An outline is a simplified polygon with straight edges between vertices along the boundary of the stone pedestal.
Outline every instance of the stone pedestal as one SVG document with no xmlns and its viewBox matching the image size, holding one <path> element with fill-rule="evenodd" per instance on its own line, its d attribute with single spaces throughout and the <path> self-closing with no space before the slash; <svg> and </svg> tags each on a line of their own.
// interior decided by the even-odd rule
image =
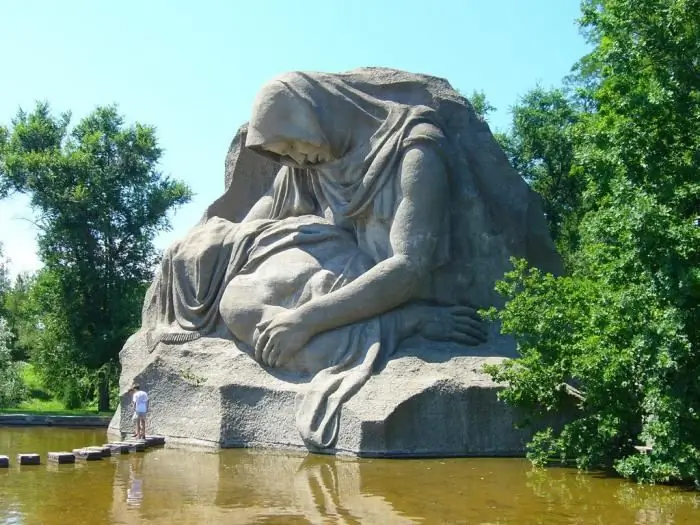
<svg viewBox="0 0 700 525">
<path fill-rule="evenodd" d="M 380 372 L 372 377 L 342 408 L 338 441 L 330 453 L 372 456 L 522 456 L 527 434 L 514 428 L 515 416 L 511 409 L 497 399 L 499 388 L 480 370 L 484 364 L 499 362 L 514 355 L 514 345 L 511 339 L 492 333 L 489 343 L 471 349 L 447 344 L 428 343 L 422 339 L 408 340 Z M 110 425 L 110 432 L 129 432 L 132 428 L 130 400 L 126 392 L 134 380 L 148 393 L 151 400 L 147 431 L 167 437 L 168 442 L 213 447 L 251 447 L 305 449 L 295 425 L 295 397 L 306 384 L 263 368 L 228 340 L 207 338 L 179 345 L 160 344 L 150 354 L 143 333 L 137 333 L 128 341 L 122 353 L 121 404 Z"/>
</svg>

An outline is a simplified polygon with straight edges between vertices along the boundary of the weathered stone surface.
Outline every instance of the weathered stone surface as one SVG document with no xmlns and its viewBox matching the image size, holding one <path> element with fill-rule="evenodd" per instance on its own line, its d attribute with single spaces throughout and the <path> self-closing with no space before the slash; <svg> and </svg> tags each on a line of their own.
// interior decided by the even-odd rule
<svg viewBox="0 0 700 525">
<path fill-rule="evenodd" d="M 506 455 L 522 453 L 525 436 L 513 428 L 513 413 L 496 399 L 497 387 L 480 371 L 483 364 L 515 357 L 515 342 L 483 324 L 471 308 L 503 305 L 493 286 L 510 267 L 510 257 L 523 257 L 542 270 L 558 273 L 562 266 L 548 233 L 539 198 L 511 167 L 488 128 L 470 105 L 443 79 L 371 67 L 343 74 L 291 73 L 267 83 L 256 98 L 250 123 L 234 137 L 226 162 L 226 193 L 208 208 L 200 224 L 168 249 L 144 303 L 142 330 L 128 341 L 120 356 L 122 364 L 121 392 L 137 381 L 151 396 L 147 428 L 174 440 L 223 446 L 299 447 L 369 455 Z M 109 427 L 123 432 L 133 427 L 127 394 Z"/>
<path fill-rule="evenodd" d="M 426 350 L 416 341 L 410 342 L 342 408 L 338 443 L 330 452 L 374 456 L 499 456 L 522 455 L 527 434 L 513 427 L 514 413 L 495 397 L 499 389 L 480 370 L 483 364 L 496 362 L 513 355 L 512 340 L 495 335 L 489 345 L 472 349 L 468 356 L 460 346 L 445 345 Z M 162 345 L 149 354 L 139 333 L 124 346 L 122 385 L 130 385 L 133 380 L 147 386 L 152 401 L 148 424 L 152 431 L 167 437 L 167 442 L 218 447 L 241 447 L 304 448 L 294 421 L 295 396 L 305 386 L 271 374 L 225 340 L 206 338 L 183 345 Z M 129 430 L 132 425 L 129 412 L 118 409 L 110 427 L 112 433 Z"/>
<path fill-rule="evenodd" d="M 81 448 L 79 449 L 74 449 L 73 452 L 76 458 L 81 459 L 88 461 L 95 461 L 102 460 L 103 454 L 101 449 L 89 448 Z"/>
<path fill-rule="evenodd" d="M 166 441 L 165 437 L 163 436 L 146 436 L 145 442 L 146 441 L 148 447 L 153 447 L 164 446 Z"/>
<path fill-rule="evenodd" d="M 146 448 L 145 444 L 140 442 L 125 441 L 123 442 L 116 443 L 113 445 L 119 446 L 123 453 L 127 453 L 140 452 L 145 450 Z"/>
<path fill-rule="evenodd" d="M 124 442 L 124 444 L 128 446 L 131 452 L 142 452 L 146 450 L 148 446 L 146 440 L 135 439 L 131 439 Z"/>
<path fill-rule="evenodd" d="M 209 206 L 205 212 L 203 221 L 213 217 L 225 217 L 235 222 L 241 221 L 255 202 L 266 193 L 271 186 L 275 176 L 279 170 L 279 165 L 272 162 L 267 161 L 244 147 L 247 131 L 247 124 L 239 128 L 232 141 L 227 154 L 225 164 L 225 191 L 222 196 Z"/>
<path fill-rule="evenodd" d="M 9 457 L 4 455 L 0 455 L 0 468 L 8 468 L 9 466 Z"/>
<path fill-rule="evenodd" d="M 87 446 L 89 447 L 85 447 L 85 449 L 98 452 L 102 455 L 103 458 L 110 457 L 111 457 L 111 448 L 107 446 Z"/>
<path fill-rule="evenodd" d="M 53 462 L 60 464 L 70 464 L 75 463 L 75 454 L 68 452 L 48 452 L 48 461 Z"/>
<path fill-rule="evenodd" d="M 130 451 L 130 445 L 123 443 L 108 443 L 102 446 L 107 447 L 111 450 L 112 455 L 124 454 L 128 454 Z"/>
<path fill-rule="evenodd" d="M 40 455 L 33 453 L 25 454 L 27 453 L 17 454 L 17 460 L 19 465 L 27 466 L 30 465 L 40 465 L 41 463 Z"/>
</svg>

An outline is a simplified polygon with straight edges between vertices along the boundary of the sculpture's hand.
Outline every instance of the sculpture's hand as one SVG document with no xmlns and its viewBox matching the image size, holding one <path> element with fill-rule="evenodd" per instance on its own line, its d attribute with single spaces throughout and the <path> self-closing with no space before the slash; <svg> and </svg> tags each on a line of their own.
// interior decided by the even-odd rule
<svg viewBox="0 0 700 525">
<path fill-rule="evenodd" d="M 475 346 L 485 342 L 488 338 L 485 324 L 475 309 L 464 306 L 428 306 L 422 313 L 423 319 L 419 331 L 425 338 L 440 341 L 453 341 L 470 346 Z"/>
<path fill-rule="evenodd" d="M 294 309 L 274 316 L 271 320 L 257 324 L 257 328 L 260 334 L 255 344 L 255 359 L 259 362 L 272 367 L 280 366 L 300 351 L 315 334 Z"/>
</svg>

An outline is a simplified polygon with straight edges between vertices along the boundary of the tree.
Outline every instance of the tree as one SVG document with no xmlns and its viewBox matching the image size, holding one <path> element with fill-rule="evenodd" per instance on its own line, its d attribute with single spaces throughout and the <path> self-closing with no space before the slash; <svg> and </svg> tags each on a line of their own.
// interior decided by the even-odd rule
<svg viewBox="0 0 700 525">
<path fill-rule="evenodd" d="M 488 101 L 484 92 L 480 91 L 474 90 L 468 98 L 478 117 L 485 121 L 489 120 L 488 119 L 488 115 L 497 109 Z"/>
<path fill-rule="evenodd" d="M 538 86 L 526 94 L 511 108 L 512 122 L 509 132 L 495 132 L 494 136 L 504 150 L 514 168 L 541 196 L 551 235 L 564 255 L 570 253 L 578 241 L 577 231 L 584 180 L 579 168 L 574 162 L 576 127 L 581 115 L 587 108 L 585 93 L 579 88 L 570 97 L 564 89 L 546 90 Z M 469 99 L 476 113 L 482 120 L 487 121 L 489 114 L 497 109 L 487 99 L 484 91 L 473 91 Z"/>
<path fill-rule="evenodd" d="M 41 311 L 44 334 L 51 334 L 52 348 L 42 345 L 42 353 L 34 357 L 44 365 L 40 369 L 47 378 L 63 377 L 67 389 L 77 369 L 87 371 L 98 385 L 100 411 L 109 409 L 109 383 L 116 375 L 119 351 L 126 339 L 139 325 L 140 304 L 157 255 L 152 242 L 156 234 L 169 228 L 168 211 L 191 200 L 191 191 L 186 185 L 163 175 L 157 168 L 162 152 L 158 145 L 154 128 L 139 124 L 126 126 L 115 106 L 99 107 L 70 130 L 70 114 L 52 115 L 47 103 L 39 103 L 31 114 L 20 110 L 0 142 L 0 188 L 30 194 L 32 206 L 39 215 L 39 254 L 45 265 L 36 292 Z"/>
<path fill-rule="evenodd" d="M 12 335 L 7 326 L 6 320 L 0 317 L 0 408 L 13 406 L 22 401 L 26 396 L 26 388 L 23 384 L 17 363 L 13 361 L 11 357 L 10 346 Z"/>
<path fill-rule="evenodd" d="M 4 297 L 10 287 L 9 271 L 8 266 L 8 262 L 4 255 L 3 246 L 0 242 L 0 316 L 3 312 L 3 303 Z"/>
<path fill-rule="evenodd" d="M 511 404 L 528 408 L 530 412 L 563 410 L 567 399 L 575 399 L 578 408 L 563 429 L 540 432 L 531 444 L 531 458 L 541 462 L 553 457 L 574 461 L 581 467 L 610 466 L 626 477 L 655 482 L 700 481 L 700 227 L 695 225 L 700 206 L 700 181 L 697 172 L 700 161 L 700 16 L 700 0 L 583 0 L 581 25 L 594 49 L 577 64 L 576 77 L 587 104 L 574 126 L 574 168 L 583 174 L 582 215 L 575 228 L 580 240 L 569 258 L 576 262 L 568 276 L 556 278 L 542 274 L 520 261 L 497 287 L 508 300 L 504 311 L 490 313 L 502 321 L 504 331 L 515 335 L 522 359 L 489 369 L 494 378 L 507 384 L 503 397 Z M 633 447 L 641 443 L 652 446 L 650 454 L 638 454 Z"/>
<path fill-rule="evenodd" d="M 38 347 L 41 334 L 41 312 L 38 308 L 36 302 L 32 300 L 32 289 L 37 280 L 36 276 L 28 274 L 20 274 L 15 279 L 14 283 L 5 294 L 4 305 L 5 314 L 9 329 L 14 335 L 14 341 L 12 349 L 12 356 L 15 361 L 25 361 L 29 360 L 33 350 Z"/>
<path fill-rule="evenodd" d="M 13 335 L 5 318 L 6 314 L 4 306 L 6 296 L 10 287 L 9 272 L 7 265 L 7 261 L 4 256 L 2 244 L 0 242 L 0 408 L 10 406 L 22 400 L 25 395 L 26 391 L 23 386 L 17 365 L 13 360 L 11 351 Z"/>
<path fill-rule="evenodd" d="M 584 180 L 583 175 L 574 162 L 576 125 L 581 115 L 581 109 L 574 101 L 570 100 L 562 89 L 545 90 L 539 86 L 526 94 L 512 108 L 512 127 L 500 141 L 512 165 L 543 199 L 543 205 L 550 232 L 562 253 L 566 254 L 573 250 L 577 242 L 576 228 L 578 223 Z"/>
</svg>

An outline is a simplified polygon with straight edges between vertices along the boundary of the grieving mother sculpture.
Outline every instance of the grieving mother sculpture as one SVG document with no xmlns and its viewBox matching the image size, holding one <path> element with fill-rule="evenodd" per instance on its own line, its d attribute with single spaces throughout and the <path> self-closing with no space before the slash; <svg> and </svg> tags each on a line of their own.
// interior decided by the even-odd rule
<svg viewBox="0 0 700 525">
<path fill-rule="evenodd" d="M 161 268 L 147 295 L 142 328 L 151 350 L 161 345 L 191 345 L 203 338 L 228 339 L 233 350 L 244 352 L 282 380 L 302 385 L 296 393 L 295 422 L 304 444 L 314 449 L 331 449 L 338 438 L 341 408 L 407 339 L 418 337 L 427 345 L 478 346 L 487 342 L 487 330 L 475 309 L 499 303 L 492 284 L 503 275 L 511 255 L 523 256 L 547 270 L 558 271 L 558 260 L 548 236 L 537 198 L 514 173 L 489 173 L 484 155 L 502 155 L 498 149 L 478 151 L 473 128 L 467 134 L 446 101 L 469 113 L 474 129 L 485 129 L 466 102 L 455 94 L 430 92 L 421 76 L 371 68 L 343 75 L 297 72 L 281 75 L 263 86 L 255 100 L 244 146 L 262 161 L 281 166 L 270 187 L 240 218 L 240 210 L 226 210 L 226 197 L 210 209 L 201 223 L 164 253 Z M 383 74 L 393 81 L 377 81 Z M 390 76 L 404 76 L 400 83 Z"/>
</svg>

